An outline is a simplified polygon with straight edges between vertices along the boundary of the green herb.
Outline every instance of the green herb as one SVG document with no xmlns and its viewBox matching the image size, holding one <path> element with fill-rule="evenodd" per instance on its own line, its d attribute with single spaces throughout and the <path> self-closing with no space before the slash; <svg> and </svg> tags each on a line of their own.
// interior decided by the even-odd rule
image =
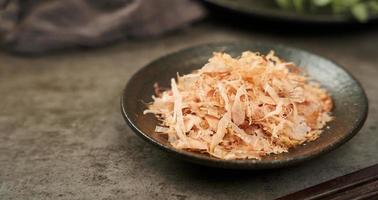
<svg viewBox="0 0 378 200">
<path fill-rule="evenodd" d="M 351 9 L 352 14 L 360 21 L 366 21 L 368 18 L 368 8 L 366 4 L 359 3 L 359 4 L 354 5 Z"/>
<path fill-rule="evenodd" d="M 288 10 L 294 10 L 297 12 L 316 12 L 322 9 L 327 9 L 331 10 L 335 14 L 350 14 L 354 16 L 358 21 L 362 22 L 366 22 L 371 14 L 378 14 L 378 0 L 276 0 L 277 5 L 282 8 Z"/>
</svg>

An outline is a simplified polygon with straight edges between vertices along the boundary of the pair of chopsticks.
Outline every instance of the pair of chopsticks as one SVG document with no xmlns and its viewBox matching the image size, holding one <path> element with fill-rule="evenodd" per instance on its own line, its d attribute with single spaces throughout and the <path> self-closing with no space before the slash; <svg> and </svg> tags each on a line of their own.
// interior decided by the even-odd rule
<svg viewBox="0 0 378 200">
<path fill-rule="evenodd" d="M 378 164 L 365 168 L 361 170 L 333 179 L 311 187 L 291 194 L 285 196 L 277 199 L 278 200 L 363 200 L 378 199 Z"/>
</svg>

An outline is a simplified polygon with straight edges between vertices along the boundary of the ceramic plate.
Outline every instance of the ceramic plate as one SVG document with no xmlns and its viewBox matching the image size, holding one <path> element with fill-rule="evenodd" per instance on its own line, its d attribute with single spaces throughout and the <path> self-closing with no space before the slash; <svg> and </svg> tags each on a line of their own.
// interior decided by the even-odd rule
<svg viewBox="0 0 378 200">
<path fill-rule="evenodd" d="M 281 167 L 296 164 L 313 158 L 326 153 L 338 147 L 354 136 L 361 128 L 366 118 L 368 109 L 368 102 L 364 91 L 359 83 L 341 66 L 323 57 L 298 49 L 278 45 L 241 42 L 234 43 L 208 44 L 194 47 L 176 52 L 162 57 L 154 61 L 141 69 L 135 74 L 131 78 L 124 89 L 121 101 L 121 107 L 124 118 L 137 135 L 159 148 L 177 157 L 185 160 L 203 165 L 226 168 L 249 169 L 260 169 Z M 289 150 L 289 152 L 276 155 L 267 156 L 260 160 L 248 159 L 250 160 L 222 160 L 203 154 L 174 149 L 168 142 L 166 137 L 154 132 L 155 127 L 158 123 L 157 119 L 151 114 L 144 115 L 142 111 L 146 109 L 145 102 L 152 102 L 151 96 L 154 94 L 153 85 L 155 82 L 164 87 L 169 87 L 170 79 L 176 76 L 177 72 L 182 75 L 202 67 L 212 55 L 214 51 L 226 52 L 234 56 L 239 56 L 242 52 L 247 50 L 256 51 L 266 54 L 271 50 L 274 50 L 278 56 L 288 61 L 291 61 L 304 68 L 311 78 L 319 82 L 322 86 L 328 90 L 334 101 L 334 108 L 331 114 L 336 118 L 328 124 L 329 128 L 325 130 L 317 140 L 305 144 Z"/>
</svg>

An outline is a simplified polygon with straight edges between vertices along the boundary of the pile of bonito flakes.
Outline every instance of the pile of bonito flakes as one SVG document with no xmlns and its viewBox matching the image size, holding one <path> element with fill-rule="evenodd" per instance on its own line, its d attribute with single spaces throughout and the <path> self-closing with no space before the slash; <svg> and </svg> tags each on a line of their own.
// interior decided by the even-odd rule
<svg viewBox="0 0 378 200">
<path fill-rule="evenodd" d="M 156 83 L 155 88 L 156 94 L 144 113 L 154 113 L 160 122 L 155 131 L 167 135 L 170 143 L 174 148 L 204 153 L 222 159 L 259 159 L 269 154 L 279 154 L 305 142 L 317 139 L 320 135 L 327 122 L 331 120 L 330 112 L 332 108 L 332 100 L 328 93 L 317 84 L 309 79 L 294 63 L 286 62 L 275 56 L 273 51 L 264 56 L 254 52 L 246 51 L 236 59 L 225 53 L 215 53 L 202 68 L 189 74 L 177 77 L 177 82 L 172 78 L 171 83 L 171 89 L 163 90 Z"/>
</svg>

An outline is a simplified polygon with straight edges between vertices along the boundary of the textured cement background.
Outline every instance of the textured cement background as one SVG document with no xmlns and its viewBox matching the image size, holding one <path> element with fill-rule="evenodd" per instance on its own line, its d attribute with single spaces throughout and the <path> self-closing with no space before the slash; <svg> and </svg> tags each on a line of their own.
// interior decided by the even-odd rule
<svg viewBox="0 0 378 200">
<path fill-rule="evenodd" d="M 0 199 L 169 199 L 272 199 L 373 164 L 378 163 L 378 139 L 377 135 L 378 107 L 378 28 L 364 30 L 347 33 L 343 32 L 323 35 L 315 34 L 287 34 L 259 32 L 205 22 L 192 28 L 169 35 L 163 38 L 144 41 L 124 42 L 103 48 L 56 53 L 52 55 L 30 58 L 0 53 Z M 122 88 L 133 73 L 147 63 L 167 53 L 196 44 L 219 41 L 231 41 L 244 40 L 277 42 L 306 49 L 333 59 L 345 66 L 362 82 L 370 101 L 370 112 L 367 122 L 358 135 L 340 148 L 324 156 L 298 166 L 277 170 L 253 172 L 212 169 L 194 165 L 174 159 L 137 137 L 125 124 L 120 112 L 119 100 Z"/>
</svg>

